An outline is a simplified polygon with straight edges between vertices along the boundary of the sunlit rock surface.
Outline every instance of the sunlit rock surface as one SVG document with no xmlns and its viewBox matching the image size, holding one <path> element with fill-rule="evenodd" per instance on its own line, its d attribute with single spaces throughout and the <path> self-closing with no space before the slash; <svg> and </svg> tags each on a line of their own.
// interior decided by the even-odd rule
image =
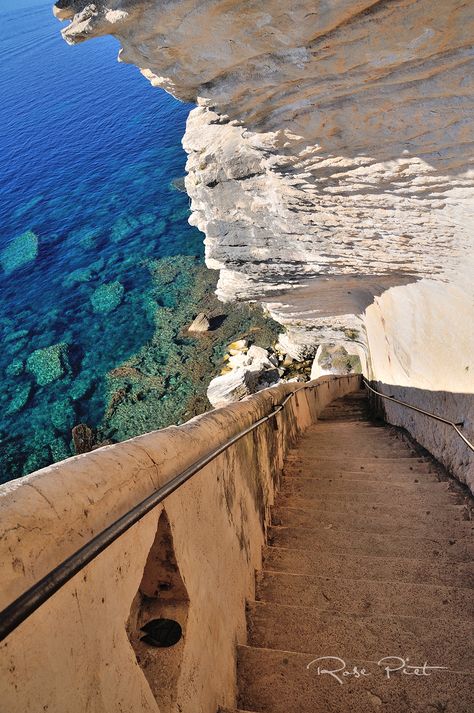
<svg viewBox="0 0 474 713">
<path fill-rule="evenodd" d="M 367 352 L 364 312 L 383 291 L 423 279 L 456 285 L 459 269 L 472 261 L 473 182 L 468 160 L 472 155 L 473 5 L 459 0 L 436 3 L 431 0 L 333 0 L 329 2 L 261 0 L 257 2 L 122 0 L 92 3 L 76 0 L 58 3 L 57 15 L 73 18 L 62 34 L 72 45 L 94 36 L 114 34 L 122 46 L 120 60 L 136 64 L 151 83 L 198 105 L 189 117 L 184 145 L 189 155 L 186 188 L 192 200 L 192 222 L 205 233 L 207 265 L 220 270 L 218 294 L 222 300 L 262 299 L 275 317 L 287 327 L 286 340 L 293 345 L 293 353 L 315 352 L 319 343 L 351 339 Z M 411 308 L 426 311 L 417 318 L 428 327 L 436 322 L 424 281 L 411 296 Z M 400 356 L 393 352 L 390 372 Z M 472 291 L 466 282 L 460 289 Z"/>
</svg>

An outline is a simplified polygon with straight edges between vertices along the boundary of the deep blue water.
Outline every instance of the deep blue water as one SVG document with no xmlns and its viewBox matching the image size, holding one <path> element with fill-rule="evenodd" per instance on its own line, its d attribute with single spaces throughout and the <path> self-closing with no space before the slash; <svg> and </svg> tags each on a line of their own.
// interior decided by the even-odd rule
<svg viewBox="0 0 474 713">
<path fill-rule="evenodd" d="M 190 107 L 151 87 L 135 68 L 117 62 L 118 43 L 109 37 L 70 47 L 60 37 L 61 25 L 52 16 L 50 3 L 37 3 L 28 9 L 12 9 L 14 3 L 0 0 L 0 326 L 2 342 L 0 353 L 0 412 L 1 468 L 0 481 L 13 478 L 71 454 L 70 426 L 81 421 L 95 426 L 101 419 L 105 405 L 104 375 L 141 347 L 154 331 L 146 291 L 151 281 L 146 259 L 178 255 L 202 256 L 202 235 L 188 225 L 188 197 L 171 186 L 171 180 L 184 175 L 185 155 L 180 144 Z"/>
</svg>

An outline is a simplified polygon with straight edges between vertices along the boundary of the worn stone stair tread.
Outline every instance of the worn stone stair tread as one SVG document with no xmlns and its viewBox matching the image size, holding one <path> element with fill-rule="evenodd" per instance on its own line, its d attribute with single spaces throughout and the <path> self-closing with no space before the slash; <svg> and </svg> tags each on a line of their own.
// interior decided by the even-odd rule
<svg viewBox="0 0 474 713">
<path fill-rule="evenodd" d="M 463 503 L 446 504 L 418 502 L 407 498 L 405 502 L 401 503 L 391 502 L 389 498 L 380 499 L 376 500 L 368 496 L 364 499 L 354 500 L 327 496 L 319 498 L 312 498 L 296 495 L 289 497 L 282 494 L 277 499 L 276 507 L 292 507 L 314 513 L 332 512 L 337 513 L 364 516 L 371 518 L 378 515 L 391 517 L 399 520 L 401 527 L 405 521 L 413 521 L 416 517 L 420 522 L 431 521 L 435 522 L 450 519 L 454 521 L 465 521 L 468 515 L 467 509 Z"/>
<path fill-rule="evenodd" d="M 346 510 L 356 509 L 360 512 L 366 511 L 368 515 L 375 509 L 382 509 L 386 508 L 392 511 L 398 508 L 406 513 L 413 512 L 415 516 L 421 512 L 440 512 L 452 508 L 460 508 L 459 514 L 463 515 L 464 500 L 455 492 L 440 492 L 414 489 L 407 492 L 383 490 L 377 493 L 369 491 L 358 491 L 356 487 L 351 491 L 342 492 L 328 488 L 322 490 L 307 483 L 287 482 L 283 480 L 281 484 L 281 490 L 278 496 L 277 505 L 289 504 L 315 507 L 319 509 Z M 454 509 L 453 515 L 457 514 Z"/>
<path fill-rule="evenodd" d="M 283 471 L 283 478 L 294 478 L 303 477 L 317 482 L 339 484 L 345 488 L 345 480 L 349 483 L 352 481 L 360 484 L 365 483 L 370 486 L 385 485 L 388 487 L 413 483 L 417 482 L 425 485 L 442 483 L 437 474 L 433 472 L 409 470 L 407 471 L 400 470 L 388 473 L 380 470 L 370 472 L 366 472 L 362 470 L 323 470 L 319 468 L 310 468 L 292 467 L 287 465 Z"/>
<path fill-rule="evenodd" d="M 328 651 L 360 658 L 366 657 L 378 660 L 388 651 L 394 656 L 411 656 L 424 661 L 428 657 L 432 659 L 447 660 L 452 667 L 474 669 L 474 622 L 460 619 L 456 621 L 449 617 L 437 617 L 436 627 L 431 627 L 431 619 L 426 617 L 374 615 L 363 617 L 355 617 L 345 613 L 322 612 L 314 608 L 254 601 L 247 603 L 248 644 L 255 647 L 290 650 L 301 653 L 312 653 L 318 646 L 318 642 L 323 641 Z"/>
<path fill-rule="evenodd" d="M 308 472 L 308 478 L 312 473 L 337 471 L 340 472 L 359 472 L 363 473 L 378 472 L 392 473 L 398 471 L 407 473 L 416 472 L 421 473 L 423 472 L 430 473 L 434 472 L 433 467 L 430 463 L 413 458 L 397 458 L 393 459 L 367 458 L 346 458 L 334 455 L 334 458 L 324 458 L 319 459 L 313 458 L 304 459 L 300 457 L 291 459 L 287 458 L 285 463 L 284 470 L 304 470 Z"/>
<path fill-rule="evenodd" d="M 320 552 L 312 550 L 282 548 L 266 546 L 263 550 L 263 570 L 295 572 L 302 574 L 323 573 L 330 577 L 344 576 L 356 580 L 361 579 L 406 582 L 424 582 L 434 584 L 440 583 L 450 586 L 457 584 L 466 588 L 474 587 L 474 562 L 460 563 L 438 558 L 434 559 L 420 558 L 366 556 L 354 554 Z"/>
<path fill-rule="evenodd" d="M 367 446 L 374 450 L 374 456 L 380 455 L 377 449 L 389 447 L 398 449 L 404 452 L 407 457 L 411 457 L 429 459 L 426 453 L 414 442 L 406 438 L 395 437 L 384 429 L 368 427 L 361 422 L 357 424 L 350 424 L 346 422 L 343 426 L 339 425 L 332 427 L 327 424 L 319 424 L 307 430 L 298 440 L 297 445 L 290 447 L 288 451 L 290 456 L 298 454 L 309 453 L 317 454 L 322 447 L 333 446 L 337 443 L 338 447 L 349 446 L 355 449 L 353 455 L 357 456 L 358 449 Z"/>
<path fill-rule="evenodd" d="M 350 527 L 354 532 L 361 531 L 383 533 L 403 533 L 407 535 L 424 534 L 428 533 L 436 536 L 440 533 L 448 533 L 454 537 L 461 532 L 474 534 L 474 523 L 463 518 L 455 519 L 445 516 L 441 518 L 429 516 L 419 517 L 415 520 L 410 516 L 404 517 L 400 514 L 399 518 L 395 520 L 390 513 L 378 511 L 371 512 L 369 518 L 366 509 L 361 513 L 354 511 L 346 512 L 315 509 L 311 507 L 294 507 L 278 505 L 272 509 L 272 525 L 279 525 L 307 527 L 321 526 L 330 529 L 342 529 L 346 530 Z"/>
<path fill-rule="evenodd" d="M 355 454 L 361 446 L 374 448 L 374 455 L 378 455 L 378 448 L 387 448 L 398 449 L 403 452 L 414 457 L 419 457 L 413 444 L 406 440 L 394 438 L 389 434 L 383 431 L 377 430 L 370 431 L 363 429 L 347 428 L 342 434 L 340 428 L 332 430 L 319 426 L 316 430 L 307 432 L 299 441 L 299 449 L 293 449 L 289 452 L 296 452 L 299 450 L 308 448 L 310 452 L 318 452 L 321 446 L 325 447 L 339 441 L 338 445 L 350 446 L 356 449 Z"/>
<path fill-rule="evenodd" d="M 273 526 L 268 529 L 267 537 L 269 546 L 293 549 L 311 549 L 316 552 L 322 550 L 332 553 L 349 553 L 370 554 L 374 556 L 401 556 L 406 557 L 414 555 L 425 558 L 446 558 L 451 561 L 470 562 L 474 559 L 472 538 L 465 535 L 457 539 L 453 539 L 445 535 L 437 538 L 407 536 L 396 534 L 388 536 L 375 533 L 359 532 L 355 536 L 352 530 L 342 530 L 326 529 L 322 527 L 305 528 L 278 526 Z"/>
<path fill-rule="evenodd" d="M 357 480 L 341 483 L 335 483 L 332 479 L 322 480 L 316 480 L 299 476 L 286 476 L 281 479 L 279 497 L 287 498 L 294 495 L 310 499 L 317 498 L 335 498 L 339 499 L 347 497 L 353 500 L 370 498 L 369 503 L 381 502 L 385 499 L 401 500 L 408 497 L 412 500 L 415 498 L 422 501 L 448 505 L 459 504 L 463 502 L 458 492 L 449 489 L 448 484 L 443 482 L 433 483 L 408 482 L 400 485 L 396 485 L 390 482 L 373 484 L 362 480 Z"/>
<path fill-rule="evenodd" d="M 352 449 L 340 445 L 319 448 L 317 453 L 308 449 L 303 458 L 296 455 L 287 459 L 287 463 L 294 463 L 299 462 L 303 463 L 303 467 L 310 467 L 319 463 L 328 462 L 335 464 L 347 464 L 351 463 L 357 469 L 366 463 L 378 463 L 380 467 L 389 467 L 395 465 L 416 466 L 428 462 L 419 459 L 419 457 L 406 452 L 398 452 L 391 449 L 378 449 L 376 453 L 368 448 Z"/>
<path fill-rule="evenodd" d="M 405 448 L 411 452 L 415 453 L 417 448 L 414 443 L 407 438 L 395 437 L 387 430 L 379 428 L 367 427 L 363 422 L 359 422 L 360 425 L 347 424 L 331 426 L 328 422 L 309 427 L 306 431 L 300 438 L 298 442 L 299 448 L 308 446 L 314 449 L 329 442 L 333 442 L 337 439 L 342 440 L 345 444 L 350 443 L 357 447 L 361 445 L 360 436 L 364 437 L 363 444 L 399 446 Z M 296 446 L 291 449 L 293 453 L 299 449 Z"/>
<path fill-rule="evenodd" d="M 340 473 L 357 474 L 364 478 L 372 474 L 383 474 L 389 482 L 393 474 L 400 473 L 408 475 L 429 474 L 436 476 L 439 482 L 446 480 L 427 463 L 408 458 L 409 459 L 396 459 L 387 464 L 380 463 L 378 459 L 369 460 L 361 459 L 349 465 L 347 460 L 343 461 L 310 459 L 306 462 L 299 460 L 286 460 L 283 469 L 283 473 L 313 479 L 317 478 L 319 474 L 329 475 L 333 473 Z"/>
<path fill-rule="evenodd" d="M 315 667 L 308 669 L 307 665 L 322 653 L 306 654 L 245 646 L 238 646 L 238 674 L 240 682 L 240 706 L 254 710 L 275 713 L 367 713 L 378 710 L 390 713 L 428 713 L 442 711 L 449 713 L 472 713 L 474 702 L 474 693 L 471 676 L 464 672 L 438 671 L 427 677 L 393 676 L 389 681 L 384 678 L 383 670 L 370 663 L 371 676 L 367 678 L 347 678 L 342 685 L 329 676 L 318 676 Z M 431 665 L 448 665 L 435 660 Z M 349 664 L 356 664 L 348 659 Z"/>
<path fill-rule="evenodd" d="M 261 571 L 256 575 L 256 600 L 308 607 L 315 607 L 322 611 L 342 612 L 365 616 L 372 614 L 388 614 L 425 617 L 432 616 L 446 617 L 448 612 L 455 619 L 474 619 L 474 592 L 471 588 L 433 584 L 361 579 L 354 579 L 342 576 L 336 577 L 296 574 L 287 572 Z"/>
<path fill-rule="evenodd" d="M 277 505 L 285 505 L 290 500 L 295 507 L 306 506 L 312 509 L 331 509 L 341 511 L 352 510 L 362 512 L 366 511 L 369 516 L 373 510 L 384 508 L 395 511 L 399 508 L 406 513 L 411 509 L 417 514 L 420 510 L 434 515 L 434 508 L 438 513 L 445 512 L 450 512 L 455 519 L 457 514 L 464 517 L 464 501 L 460 499 L 457 493 L 448 494 L 440 500 L 434 494 L 432 500 L 429 493 L 421 493 L 421 497 L 416 498 L 416 492 L 407 497 L 407 493 L 400 493 L 398 497 L 390 497 L 390 493 L 382 492 L 378 495 L 370 493 L 356 493 L 343 497 L 338 493 L 330 490 L 326 492 L 311 492 L 311 486 L 307 492 L 297 485 L 286 485 L 282 479 L 282 489 L 278 496 Z"/>
<path fill-rule="evenodd" d="M 352 444 L 344 439 L 336 438 L 327 440 L 323 443 L 319 445 L 313 443 L 305 448 L 304 459 L 308 464 L 310 461 L 317 462 L 319 458 L 322 460 L 353 459 L 360 460 L 364 459 L 373 460 L 390 460 L 407 459 L 416 462 L 420 457 L 403 446 L 395 446 L 392 444 L 372 444 L 366 440 L 363 436 L 360 436 L 358 446 L 356 443 Z M 293 454 L 287 459 L 291 461 L 292 458 L 301 458 L 301 455 Z M 342 444 L 338 442 L 336 447 L 336 441 L 345 440 Z M 363 444 L 359 443 L 363 438 Z"/>
<path fill-rule="evenodd" d="M 452 521 L 457 522 L 466 521 L 467 512 L 465 506 L 461 504 L 444 505 L 415 502 L 410 501 L 404 504 L 394 504 L 380 501 L 374 502 L 360 500 L 356 501 L 344 500 L 329 497 L 316 499 L 310 499 L 305 497 L 295 496 L 287 499 L 283 496 L 278 499 L 276 507 L 291 507 L 303 510 L 316 516 L 324 514 L 328 515 L 361 516 L 369 520 L 375 517 L 390 518 L 402 528 L 404 524 L 413 523 L 416 519 L 419 523 Z"/>
<path fill-rule="evenodd" d="M 378 493 L 388 491 L 400 491 L 400 494 L 405 494 L 409 491 L 441 493 L 449 496 L 457 491 L 451 488 L 448 482 L 435 479 L 429 480 L 424 477 L 412 473 L 406 477 L 398 476 L 396 480 L 386 475 L 381 479 L 364 478 L 360 471 L 349 475 L 345 474 L 329 475 L 318 477 L 311 475 L 304 475 L 298 471 L 292 473 L 285 472 L 281 481 L 281 487 L 306 487 L 309 491 L 320 492 L 336 492 L 343 496 L 357 490 L 357 492 Z M 295 486 L 290 485 L 293 481 Z"/>
<path fill-rule="evenodd" d="M 327 406 L 317 423 L 308 429 L 286 458 L 262 557 L 262 568 L 256 575 L 255 600 L 247 603 L 248 644 L 238 647 L 239 709 L 263 713 L 474 713 L 474 569 L 472 539 L 474 532 L 468 496 L 429 458 L 398 431 L 368 420 L 366 395 L 358 393 Z M 306 667 L 317 656 L 343 656 L 351 667 L 368 660 L 375 669 L 359 679 L 345 676 L 343 685 Z M 453 669 L 422 677 L 397 676 L 385 681 L 376 663 L 383 656 L 410 657 L 410 663 L 441 665 Z"/>
<path fill-rule="evenodd" d="M 346 462 L 377 461 L 396 461 L 409 462 L 413 464 L 418 462 L 419 456 L 412 454 L 404 448 L 382 447 L 377 447 L 366 444 L 357 448 L 349 446 L 351 444 L 339 444 L 327 443 L 323 446 L 313 447 L 305 449 L 305 454 L 303 460 L 308 467 L 311 463 L 316 464 L 320 461 L 329 461 L 346 460 Z M 302 456 L 295 456 L 286 459 L 290 462 Z"/>
<path fill-rule="evenodd" d="M 337 422 L 333 422 L 327 420 L 317 421 L 314 425 L 309 427 L 305 433 L 301 438 L 301 443 L 315 433 L 328 434 L 357 433 L 362 433 L 375 434 L 380 433 L 387 436 L 387 427 L 364 420 L 362 421 L 359 420 L 351 422 L 345 421 Z"/>
</svg>

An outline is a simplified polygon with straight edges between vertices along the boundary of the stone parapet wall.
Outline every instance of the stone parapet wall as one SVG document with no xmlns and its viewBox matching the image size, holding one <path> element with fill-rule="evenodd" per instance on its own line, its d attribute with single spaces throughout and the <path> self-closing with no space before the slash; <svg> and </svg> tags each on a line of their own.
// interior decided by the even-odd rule
<svg viewBox="0 0 474 713">
<path fill-rule="evenodd" d="M 233 705 L 235 689 L 235 644 L 246 639 L 245 600 L 254 595 L 254 571 L 261 566 L 261 549 L 285 453 L 328 402 L 359 387 L 359 376 L 322 378 L 312 388 L 299 392 L 273 421 L 266 422 L 225 451 L 94 560 L 16 630 L 2 643 L 0 696 L 2 710 L 12 713 L 115 713 L 179 711 L 183 713 L 214 713 L 219 705 Z M 171 427 L 63 461 L 0 488 L 2 585 L 1 609 L 121 515 L 195 461 L 271 411 L 285 396 L 301 385 L 289 384 L 264 391 L 241 402 L 200 416 L 179 427 Z M 172 611 L 185 630 L 183 639 L 171 649 L 150 648 L 141 643 L 136 627 L 150 617 L 170 616 Z M 153 578 L 162 594 L 153 595 Z"/>
</svg>

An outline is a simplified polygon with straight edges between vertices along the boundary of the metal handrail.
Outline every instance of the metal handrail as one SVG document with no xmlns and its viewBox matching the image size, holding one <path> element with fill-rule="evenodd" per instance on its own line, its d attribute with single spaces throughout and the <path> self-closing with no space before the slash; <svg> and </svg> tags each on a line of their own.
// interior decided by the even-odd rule
<svg viewBox="0 0 474 713">
<path fill-rule="evenodd" d="M 375 389 L 364 379 L 362 379 L 364 386 L 378 396 L 396 403 L 434 419 L 452 427 L 470 449 L 474 452 L 474 446 L 465 436 L 460 430 L 458 426 L 463 426 L 464 422 L 458 422 L 456 423 L 432 413 L 425 410 L 402 401 L 392 396 L 389 396 Z"/>
<path fill-rule="evenodd" d="M 57 566 L 0 612 L 0 642 L 4 639 L 26 619 L 87 565 L 116 540 L 177 489 L 232 445 L 264 423 L 275 417 L 298 392 L 311 388 L 315 388 L 317 384 L 311 383 L 294 390 L 267 415 L 229 439 L 223 444 L 198 460 L 158 489 L 94 537 L 87 543 Z"/>
</svg>

